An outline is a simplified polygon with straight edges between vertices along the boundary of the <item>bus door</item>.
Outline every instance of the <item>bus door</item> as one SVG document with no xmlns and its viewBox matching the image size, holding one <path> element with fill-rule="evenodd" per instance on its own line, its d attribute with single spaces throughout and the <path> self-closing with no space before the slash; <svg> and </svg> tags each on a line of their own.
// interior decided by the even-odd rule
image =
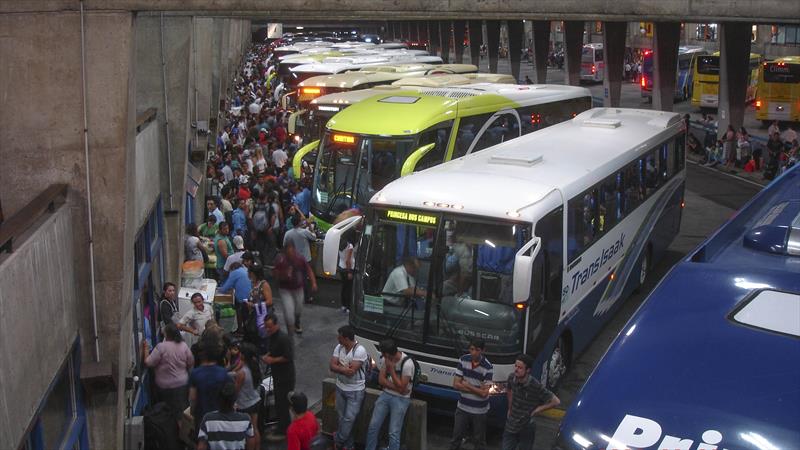
<svg viewBox="0 0 800 450">
<path fill-rule="evenodd" d="M 493 114 L 482 126 L 475 135 L 475 136 L 466 154 L 470 154 L 517 137 L 521 136 L 521 122 L 519 114 L 515 109 L 504 109 Z"/>
</svg>

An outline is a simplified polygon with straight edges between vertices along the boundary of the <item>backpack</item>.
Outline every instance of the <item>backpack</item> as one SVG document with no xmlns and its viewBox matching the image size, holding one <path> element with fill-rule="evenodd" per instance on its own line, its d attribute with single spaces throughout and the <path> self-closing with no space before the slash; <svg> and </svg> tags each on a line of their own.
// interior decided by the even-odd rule
<svg viewBox="0 0 800 450">
<path fill-rule="evenodd" d="M 256 205 L 255 210 L 253 217 L 253 224 L 256 231 L 261 232 L 266 231 L 269 225 L 269 210 L 273 209 L 267 205 L 260 203 Z"/>
<path fill-rule="evenodd" d="M 156 450 L 176 450 L 179 448 L 177 423 L 175 419 L 176 413 L 164 402 L 159 402 L 147 408 L 143 411 L 143 415 L 145 442 L 145 448 Z"/>
<path fill-rule="evenodd" d="M 358 343 L 356 348 L 354 348 L 354 353 L 358 346 L 364 348 L 367 358 L 362 364 L 359 370 L 363 373 L 365 382 L 367 384 L 369 384 L 372 378 L 373 374 L 373 369 L 375 366 L 374 360 L 364 346 Z"/>
<path fill-rule="evenodd" d="M 410 360 L 413 364 L 414 367 L 412 377 L 410 381 L 413 387 L 416 387 L 419 383 L 421 376 L 421 369 L 417 361 L 411 357 L 407 355 L 402 359 L 401 364 L 401 372 L 407 360 Z"/>
</svg>

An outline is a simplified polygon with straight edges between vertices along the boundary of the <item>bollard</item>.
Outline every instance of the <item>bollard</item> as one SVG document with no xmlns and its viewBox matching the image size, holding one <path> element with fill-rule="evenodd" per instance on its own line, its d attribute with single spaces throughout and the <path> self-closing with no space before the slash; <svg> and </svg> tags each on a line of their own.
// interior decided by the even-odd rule
<svg viewBox="0 0 800 450">
<path fill-rule="evenodd" d="M 401 439 L 401 445 L 409 450 L 427 450 L 427 403 L 423 401 L 412 398 L 411 403 L 406 413 Z M 322 432 L 333 434 L 337 427 L 337 416 L 335 408 L 336 386 L 334 379 L 326 378 L 323 382 L 322 409 L 317 415 L 322 422 Z M 367 387 L 365 398 L 355 424 L 353 431 L 356 443 L 363 445 L 366 441 L 366 435 L 374 404 L 382 391 Z M 385 440 L 389 421 L 388 416 L 382 428 L 380 441 Z"/>
</svg>

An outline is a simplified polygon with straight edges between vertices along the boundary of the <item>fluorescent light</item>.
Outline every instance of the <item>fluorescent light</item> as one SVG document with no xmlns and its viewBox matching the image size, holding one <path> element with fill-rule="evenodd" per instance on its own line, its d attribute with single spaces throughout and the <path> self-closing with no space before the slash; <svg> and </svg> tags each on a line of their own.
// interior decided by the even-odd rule
<svg viewBox="0 0 800 450">
<path fill-rule="evenodd" d="M 496 248 L 496 245 L 492 242 L 487 239 L 484 242 L 488 245 L 492 247 L 492 248 Z"/>
</svg>

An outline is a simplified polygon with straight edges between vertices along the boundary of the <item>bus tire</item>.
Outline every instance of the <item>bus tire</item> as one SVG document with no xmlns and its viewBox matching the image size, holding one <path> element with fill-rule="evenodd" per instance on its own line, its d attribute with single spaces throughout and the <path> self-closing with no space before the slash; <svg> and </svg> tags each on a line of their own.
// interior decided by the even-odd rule
<svg viewBox="0 0 800 450">
<path fill-rule="evenodd" d="M 542 382 L 545 387 L 552 392 L 556 392 L 560 384 L 563 380 L 569 368 L 569 346 L 563 334 L 558 339 L 548 359 L 545 361 L 542 372 Z"/>
</svg>

